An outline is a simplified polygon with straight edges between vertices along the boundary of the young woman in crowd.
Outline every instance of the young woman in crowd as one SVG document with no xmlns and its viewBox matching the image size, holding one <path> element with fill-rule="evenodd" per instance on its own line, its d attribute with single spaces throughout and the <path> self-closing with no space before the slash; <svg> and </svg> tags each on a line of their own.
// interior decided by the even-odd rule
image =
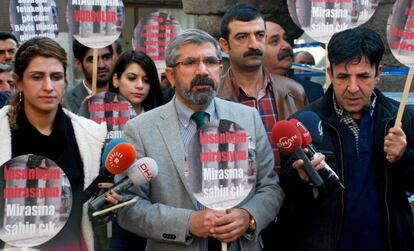
<svg viewBox="0 0 414 251">
<path fill-rule="evenodd" d="M 117 93 L 126 98 L 134 108 L 137 115 L 150 110 L 163 104 L 162 92 L 156 66 L 150 57 L 144 53 L 139 51 L 129 50 L 121 54 L 115 65 L 113 74 L 109 86 L 109 91 Z M 114 251 L 121 250 L 126 251 L 131 250 L 145 250 L 146 240 L 132 233 L 121 228 L 117 223 L 115 218 L 112 225 L 112 237 L 109 243 L 108 251 Z"/>
<path fill-rule="evenodd" d="M 144 53 L 139 51 L 129 50 L 122 53 L 115 65 L 113 74 L 109 86 L 109 91 L 117 93 L 126 98 L 133 106 L 137 114 L 150 110 L 163 104 L 161 87 L 156 67 L 154 63 L 149 56 Z"/>
<path fill-rule="evenodd" d="M 14 66 L 14 79 L 17 89 L 9 104 L 0 110 L 0 164 L 4 163 L 10 159 L 19 155 L 32 154 L 40 155 L 51 159 L 66 173 L 71 185 L 73 198 L 71 211 L 67 223 L 55 237 L 36 248 L 40 250 L 57 250 L 62 251 L 83 250 L 94 251 L 93 231 L 86 210 L 82 203 L 83 191 L 98 174 L 100 163 L 101 150 L 106 136 L 106 124 L 99 125 L 92 121 L 74 114 L 63 108 L 60 103 L 67 83 L 66 79 L 67 57 L 65 50 L 54 40 L 42 37 L 38 37 L 27 41 L 17 50 Z"/>
</svg>

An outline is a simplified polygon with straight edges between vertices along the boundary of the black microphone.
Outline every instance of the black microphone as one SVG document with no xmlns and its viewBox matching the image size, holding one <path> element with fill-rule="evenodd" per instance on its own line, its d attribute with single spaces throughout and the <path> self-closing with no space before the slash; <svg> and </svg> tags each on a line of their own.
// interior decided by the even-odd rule
<svg viewBox="0 0 414 251">
<path fill-rule="evenodd" d="M 302 159 L 304 163 L 303 168 L 313 186 L 317 187 L 322 186 L 324 182 L 318 173 L 314 168 L 312 164 L 302 148 L 302 136 L 296 127 L 289 122 L 285 120 L 278 121 L 273 127 L 271 135 L 272 139 L 275 143 L 279 150 L 283 152 L 292 154 L 293 153 L 300 159 Z"/>
<path fill-rule="evenodd" d="M 98 183 L 107 182 L 111 180 L 115 174 L 118 174 L 126 170 L 136 159 L 136 152 L 133 146 L 124 139 L 112 139 L 104 149 L 102 157 L 102 162 L 103 168 L 101 168 L 99 174 L 86 189 L 84 193 L 83 203 L 89 200 L 99 190 Z"/>
<path fill-rule="evenodd" d="M 120 193 L 126 190 L 133 185 L 138 186 L 142 185 L 153 180 L 157 176 L 158 172 L 158 166 L 154 159 L 147 157 L 145 157 L 140 159 L 135 162 L 128 168 L 126 172 L 127 176 L 124 177 L 112 186 L 109 190 L 118 193 Z M 106 194 L 102 194 L 96 198 L 89 203 L 89 209 L 88 211 L 90 215 L 96 211 L 102 210 L 107 203 L 104 197 Z"/>
<path fill-rule="evenodd" d="M 312 139 L 314 143 L 321 143 L 323 138 L 322 123 L 319 116 L 315 113 L 311 111 L 306 111 L 299 113 L 297 118 L 301 122 L 307 133 L 311 135 L 311 139 Z M 339 177 L 325 161 L 322 161 L 325 167 L 319 171 L 324 178 L 331 181 L 338 187 L 342 190 L 346 188 L 340 181 Z M 315 158 L 319 156 L 319 154 L 311 141 L 307 146 L 309 150 L 307 154 L 311 159 Z M 302 134 L 304 134 L 299 125 L 298 128 Z"/>
</svg>

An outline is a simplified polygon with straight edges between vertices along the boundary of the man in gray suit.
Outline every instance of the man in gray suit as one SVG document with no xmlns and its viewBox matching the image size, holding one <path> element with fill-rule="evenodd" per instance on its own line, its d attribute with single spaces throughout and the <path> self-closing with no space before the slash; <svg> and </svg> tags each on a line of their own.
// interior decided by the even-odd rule
<svg viewBox="0 0 414 251">
<path fill-rule="evenodd" d="M 259 115 L 255 109 L 235 103 L 216 98 L 216 90 L 222 69 L 219 45 L 215 39 L 205 32 L 194 29 L 184 31 L 169 43 L 166 54 L 166 74 L 176 93 L 175 97 L 165 105 L 145 113 L 129 121 L 126 126 L 125 135 L 136 148 L 139 157 L 148 156 L 154 159 L 159 165 L 158 177 L 148 185 L 132 188 L 129 192 L 140 197 L 134 206 L 119 209 L 118 220 L 121 226 L 148 239 L 147 250 L 166 250 L 170 251 L 181 250 L 212 250 L 207 240 L 213 238 L 230 244 L 229 250 L 262 250 L 260 232 L 274 219 L 280 208 L 284 195 L 279 185 L 279 179 L 273 169 L 274 161 L 271 147 Z M 185 167 L 190 139 L 197 132 L 197 125 L 192 116 L 196 112 L 204 112 L 204 121 L 223 119 L 234 121 L 246 130 L 255 144 L 258 168 L 256 185 L 239 207 L 223 211 L 201 208 L 190 191 L 187 182 Z"/>
</svg>

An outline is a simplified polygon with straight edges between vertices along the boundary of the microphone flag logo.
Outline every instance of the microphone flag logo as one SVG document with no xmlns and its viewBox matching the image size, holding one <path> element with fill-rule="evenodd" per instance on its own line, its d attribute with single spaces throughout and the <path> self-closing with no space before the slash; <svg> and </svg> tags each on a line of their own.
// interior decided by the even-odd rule
<svg viewBox="0 0 414 251">
<path fill-rule="evenodd" d="M 119 152 L 114 152 L 109 156 L 109 160 L 110 166 L 115 167 L 119 167 L 119 162 L 120 164 L 122 157 L 123 159 L 123 154 Z"/>
</svg>

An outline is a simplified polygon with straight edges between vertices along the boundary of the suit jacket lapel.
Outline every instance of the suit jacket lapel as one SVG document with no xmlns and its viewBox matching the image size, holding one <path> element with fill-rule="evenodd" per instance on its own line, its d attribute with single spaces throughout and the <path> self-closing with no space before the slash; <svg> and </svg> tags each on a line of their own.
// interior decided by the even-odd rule
<svg viewBox="0 0 414 251">
<path fill-rule="evenodd" d="M 184 174 L 184 167 L 185 151 L 183 148 L 182 140 L 180 134 L 177 113 L 174 103 L 174 99 L 165 106 L 164 112 L 160 115 L 160 121 L 157 125 L 159 131 L 161 135 L 168 150 L 169 154 L 178 173 L 184 186 L 192 199 L 193 204 L 197 209 L 197 204 L 195 199 L 190 189 L 189 190 L 187 179 Z"/>
<path fill-rule="evenodd" d="M 224 119 L 232 121 L 235 121 L 233 114 L 223 102 L 221 99 L 216 98 L 214 99 L 215 105 L 215 107 L 217 115 L 217 119 Z"/>
</svg>

